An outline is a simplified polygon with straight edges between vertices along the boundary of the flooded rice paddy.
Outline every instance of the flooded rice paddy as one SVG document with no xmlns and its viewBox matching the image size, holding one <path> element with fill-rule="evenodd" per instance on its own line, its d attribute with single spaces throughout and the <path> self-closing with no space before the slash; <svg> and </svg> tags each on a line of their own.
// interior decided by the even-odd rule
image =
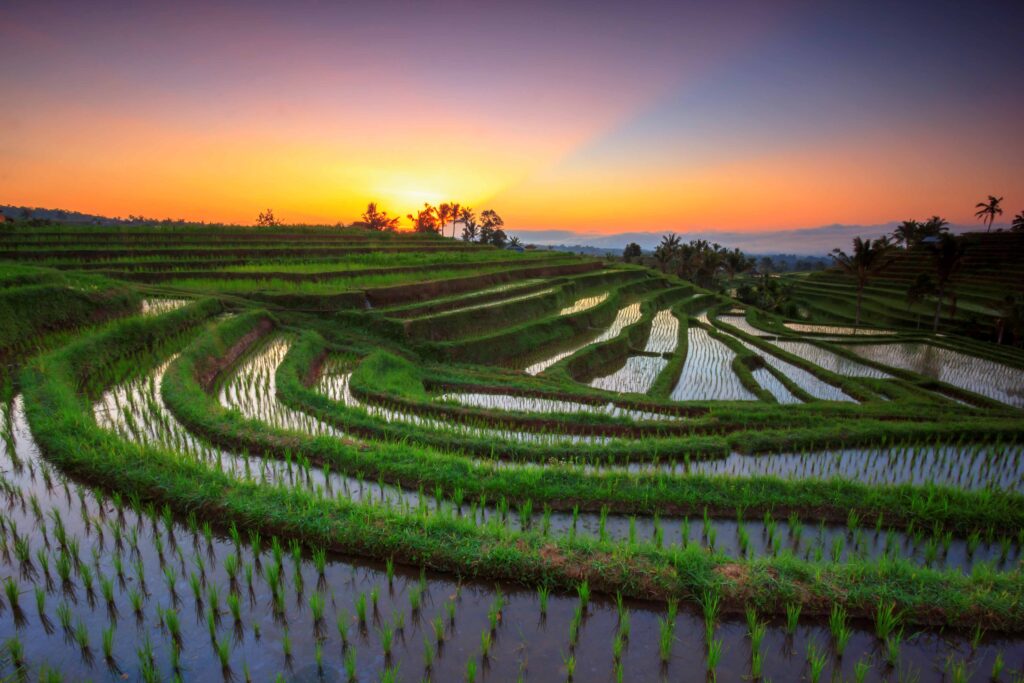
<svg viewBox="0 0 1024 683">
<path fill-rule="evenodd" d="M 568 346 L 551 355 L 546 355 L 543 359 L 528 363 L 523 370 L 526 374 L 537 375 L 558 362 L 572 355 L 578 351 L 590 345 L 603 343 L 614 338 L 627 326 L 639 321 L 641 316 L 640 303 L 633 303 L 622 308 L 618 311 L 610 326 L 588 341 L 582 342 L 570 342 Z"/>
<path fill-rule="evenodd" d="M 892 343 L 888 344 L 868 344 L 850 345 L 850 349 L 862 357 L 887 365 L 911 371 L 973 392 L 1019 408 L 1024 406 L 1024 370 L 1008 366 L 934 345 L 918 343 Z"/>
<path fill-rule="evenodd" d="M 274 680 L 378 681 L 393 672 L 396 680 L 465 680 L 470 668 L 482 680 L 563 680 L 571 666 L 578 680 L 703 680 L 709 666 L 705 616 L 686 605 L 672 616 L 667 652 L 659 645 L 667 610 L 656 604 L 589 599 L 579 620 L 580 599 L 574 595 L 542 594 L 513 586 L 460 582 L 448 576 L 388 567 L 313 551 L 254 534 L 234 534 L 154 509 L 138 510 L 63 479 L 39 458 L 18 398 L 4 408 L 7 436 L 2 445 L 4 541 L 20 550 L 0 556 L 0 567 L 19 599 L 16 609 L 8 605 L 1 634 L 29 669 L 61 671 L 65 680 L 120 678 L 167 681 L 177 674 L 188 680 Z M 851 677 L 858 666 L 869 681 L 891 680 L 897 673 L 925 681 L 946 680 L 947 660 L 988 672 L 998 657 L 1014 668 L 1024 657 L 1021 641 L 983 637 L 974 648 L 966 639 L 925 631 L 909 633 L 899 644 L 891 667 L 885 648 L 865 624 L 854 624 L 842 658 L 836 658 L 834 639 L 823 622 L 756 619 L 755 645 L 744 617 L 720 615 L 712 620 L 711 637 L 722 653 L 713 666 L 723 681 L 749 677 L 752 666 L 765 676 L 780 681 L 809 670 L 808 656 L 822 656 L 821 671 Z M 889 533 L 770 521 L 771 530 L 763 523 L 716 522 L 706 532 L 703 520 L 693 519 L 685 534 L 693 542 L 757 549 L 796 542 L 814 557 L 898 547 Z M 967 546 L 927 539 L 919 552 L 961 557 Z M 684 522 L 664 521 L 661 541 L 676 544 L 684 537 Z M 602 520 L 576 518 L 578 533 L 601 535 Z M 972 552 L 1000 556 L 1000 543 L 979 542 Z M 604 534 L 621 532 L 606 516 Z"/>
</svg>

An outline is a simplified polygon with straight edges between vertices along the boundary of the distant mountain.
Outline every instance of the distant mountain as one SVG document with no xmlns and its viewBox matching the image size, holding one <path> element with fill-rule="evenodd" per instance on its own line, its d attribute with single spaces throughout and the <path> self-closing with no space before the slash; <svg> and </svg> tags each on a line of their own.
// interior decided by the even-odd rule
<svg viewBox="0 0 1024 683">
<path fill-rule="evenodd" d="M 700 239 L 716 242 L 728 248 L 738 248 L 749 254 L 764 255 L 768 254 L 825 255 L 836 247 L 848 250 L 853 237 L 876 238 L 891 233 L 898 223 L 894 222 L 869 226 L 836 224 L 812 228 L 757 232 L 735 232 L 707 231 L 676 233 L 685 241 Z M 560 230 L 530 230 L 508 229 L 507 234 L 518 236 L 524 243 L 563 248 L 569 251 L 581 251 L 585 246 L 600 252 L 620 252 L 629 242 L 636 242 L 646 251 L 653 250 L 667 231 L 655 232 L 628 232 L 609 234 L 586 233 Z M 978 226 L 954 225 L 951 229 L 958 233 L 979 230 Z"/>
</svg>

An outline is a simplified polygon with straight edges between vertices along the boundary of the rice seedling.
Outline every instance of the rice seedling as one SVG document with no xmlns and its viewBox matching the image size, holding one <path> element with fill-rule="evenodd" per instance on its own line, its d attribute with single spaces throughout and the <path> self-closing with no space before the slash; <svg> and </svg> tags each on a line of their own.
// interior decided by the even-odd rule
<svg viewBox="0 0 1024 683">
<path fill-rule="evenodd" d="M 897 612 L 894 604 L 890 602 L 880 602 L 875 613 L 875 634 L 881 640 L 885 641 L 894 631 L 900 620 L 900 616 Z"/>
<path fill-rule="evenodd" d="M 801 605 L 798 603 L 792 603 L 786 606 L 786 630 L 787 634 L 791 635 L 795 634 L 799 622 L 799 618 L 801 610 Z"/>
<path fill-rule="evenodd" d="M 826 663 L 826 657 L 825 653 L 820 651 L 813 643 L 809 643 L 807 650 L 807 661 L 809 668 L 809 677 L 812 683 L 817 683 L 819 682 Z"/>
<path fill-rule="evenodd" d="M 834 605 L 829 618 L 829 626 L 833 639 L 833 643 L 837 656 L 842 657 L 851 636 L 852 632 L 847 623 L 847 615 L 845 609 L 840 605 Z"/>
<path fill-rule="evenodd" d="M 548 586 L 540 585 L 537 590 L 540 613 L 543 618 L 547 615 L 548 605 L 548 601 L 550 592 Z"/>
<path fill-rule="evenodd" d="M 708 676 L 711 680 L 717 680 L 717 669 L 722 653 L 723 641 L 719 639 L 715 639 L 708 642 L 706 660 L 706 668 Z"/>
<path fill-rule="evenodd" d="M 357 668 L 356 651 L 354 647 L 349 647 L 346 650 L 343 662 L 346 678 L 351 683 L 357 680 Z"/>
</svg>

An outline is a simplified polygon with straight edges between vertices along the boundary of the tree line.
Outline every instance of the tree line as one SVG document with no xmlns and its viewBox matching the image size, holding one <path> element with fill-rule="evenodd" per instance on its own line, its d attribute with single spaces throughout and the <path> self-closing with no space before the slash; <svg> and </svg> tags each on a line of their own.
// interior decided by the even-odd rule
<svg viewBox="0 0 1024 683">
<path fill-rule="evenodd" d="M 831 256 L 840 270 L 854 278 L 856 287 L 855 326 L 860 326 L 863 294 L 865 288 L 871 280 L 885 271 L 895 262 L 898 253 L 914 250 L 926 250 L 932 271 L 919 273 L 906 289 L 906 300 L 908 307 L 925 302 L 929 297 L 934 297 L 935 305 L 932 323 L 933 332 L 937 333 L 943 305 L 948 302 L 950 317 L 954 317 L 957 309 L 957 297 L 951 281 L 969 261 L 965 238 L 949 233 L 949 222 L 942 217 L 934 216 L 924 221 L 910 220 L 901 222 L 891 234 L 875 239 L 854 238 L 850 254 L 838 248 L 832 251 Z M 996 324 L 997 343 L 1001 343 L 1008 331 L 1015 345 L 1024 334 L 1024 302 L 1019 295 L 1007 294 L 1002 302 Z M 988 200 L 977 204 L 975 216 L 990 230 L 995 217 L 1004 213 L 1000 205 L 1003 198 L 989 195 Z M 1024 232 L 1024 211 L 1013 218 L 1010 232 Z"/>
<path fill-rule="evenodd" d="M 510 237 L 503 231 L 504 221 L 496 211 L 489 209 L 482 211 L 478 216 L 472 208 L 453 201 L 440 203 L 436 207 L 426 202 L 421 210 L 405 215 L 413 232 L 444 234 L 447 226 L 451 224 L 451 237 L 455 240 L 458 224 L 462 225 L 461 237 L 463 241 L 491 245 L 501 248 L 508 246 L 522 246 L 518 237 Z M 375 202 L 369 202 L 361 217 L 362 223 L 369 229 L 380 231 L 397 231 L 400 227 L 401 217 L 390 215 Z M 275 217 L 272 208 L 258 214 L 256 225 L 260 227 L 278 227 L 283 223 Z"/>
</svg>

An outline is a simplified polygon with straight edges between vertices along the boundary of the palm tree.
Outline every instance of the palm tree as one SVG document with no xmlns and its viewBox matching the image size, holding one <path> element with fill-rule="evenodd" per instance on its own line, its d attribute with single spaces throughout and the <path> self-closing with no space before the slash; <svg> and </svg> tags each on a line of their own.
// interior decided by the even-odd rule
<svg viewBox="0 0 1024 683">
<path fill-rule="evenodd" d="M 376 202 L 370 202 L 367 206 L 366 210 L 362 215 L 362 220 L 366 223 L 369 228 L 380 231 L 392 231 L 397 230 L 399 223 L 399 217 L 389 217 L 387 211 L 379 210 Z"/>
<path fill-rule="evenodd" d="M 723 264 L 723 268 L 725 272 L 730 280 L 734 279 L 736 275 L 744 273 L 752 269 L 754 265 L 753 261 L 746 256 L 741 250 L 736 248 L 725 253 Z"/>
<path fill-rule="evenodd" d="M 447 225 L 448 221 L 453 218 L 452 205 L 446 202 L 438 205 L 435 212 L 438 222 L 438 231 L 443 235 L 445 226 Z"/>
<path fill-rule="evenodd" d="M 832 251 L 831 256 L 842 271 L 854 277 L 856 281 L 857 290 L 855 326 L 859 326 L 861 315 L 862 299 L 863 291 L 870 278 L 881 272 L 893 262 L 890 256 L 891 246 L 885 237 L 874 240 L 857 237 L 853 239 L 853 254 L 848 254 L 837 248 Z"/>
<path fill-rule="evenodd" d="M 893 235 L 895 242 L 902 244 L 905 249 L 909 249 L 916 244 L 921 238 L 921 224 L 915 220 L 906 220 L 899 224 L 894 230 Z"/>
<path fill-rule="evenodd" d="M 930 276 L 926 273 L 920 273 L 914 282 L 908 289 L 906 293 L 906 299 L 908 310 L 910 310 L 916 305 L 923 303 L 926 297 L 935 293 L 935 288 Z M 916 327 L 920 329 L 921 315 L 919 310 L 916 314 Z"/>
<path fill-rule="evenodd" d="M 1014 217 L 1011 226 L 1011 232 L 1024 232 L 1024 210 Z"/>
<path fill-rule="evenodd" d="M 420 233 L 437 233 L 439 229 L 437 213 L 436 209 L 430 205 L 425 203 L 423 210 L 418 211 L 415 215 L 411 214 L 407 214 L 408 220 L 412 223 L 414 231 Z"/>
<path fill-rule="evenodd" d="M 467 206 L 460 209 L 459 220 L 463 225 L 463 229 L 461 237 L 464 241 L 474 241 L 477 237 L 477 228 L 476 215 L 472 208 Z"/>
<path fill-rule="evenodd" d="M 935 286 L 937 298 L 932 331 L 938 331 L 941 308 L 950 280 L 958 273 L 965 261 L 966 244 L 962 239 L 944 232 L 935 247 L 932 256 L 935 269 L 936 282 Z"/>
<path fill-rule="evenodd" d="M 680 238 L 674 233 L 669 233 L 664 235 L 661 241 L 654 251 L 654 258 L 659 264 L 661 270 L 665 272 L 668 265 L 676 255 L 679 250 L 681 243 Z"/>
<path fill-rule="evenodd" d="M 509 239 L 508 244 L 509 247 L 521 247 L 522 245 L 520 238 L 516 236 L 514 236 Z"/>
<path fill-rule="evenodd" d="M 452 238 L 455 239 L 456 226 L 461 217 L 461 205 L 457 202 L 449 202 L 450 216 L 453 226 L 453 231 Z"/>
<path fill-rule="evenodd" d="M 1002 215 L 1003 211 L 999 204 L 1003 198 L 989 195 L 987 202 L 981 202 L 975 205 L 978 210 L 974 215 L 980 220 L 988 224 L 987 232 L 990 232 L 992 224 L 997 215 Z"/>
</svg>

